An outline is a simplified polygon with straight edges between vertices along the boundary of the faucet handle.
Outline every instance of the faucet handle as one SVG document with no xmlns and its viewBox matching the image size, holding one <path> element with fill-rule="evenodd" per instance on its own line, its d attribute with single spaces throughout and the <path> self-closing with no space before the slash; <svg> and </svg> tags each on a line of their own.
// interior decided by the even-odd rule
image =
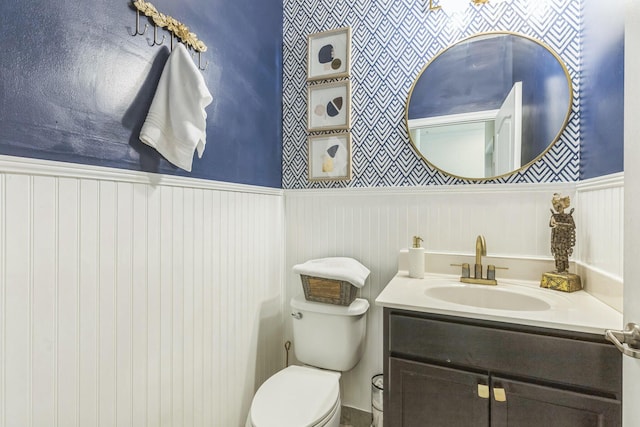
<svg viewBox="0 0 640 427">
<path fill-rule="evenodd" d="M 507 267 L 497 267 L 494 265 L 488 265 L 487 268 L 487 279 L 494 280 L 495 280 L 495 269 L 506 270 L 510 269 Z"/>
<path fill-rule="evenodd" d="M 468 263 L 459 264 L 453 263 L 449 265 L 452 266 L 457 267 L 461 267 L 462 269 L 461 277 L 464 278 L 469 278 L 470 276 L 470 264 Z"/>
<path fill-rule="evenodd" d="M 490 280 L 495 280 L 495 266 L 493 265 L 488 265 L 487 268 L 487 274 L 486 278 Z"/>
<path fill-rule="evenodd" d="M 469 263 L 463 263 L 462 266 L 462 270 L 461 277 L 465 278 L 469 278 L 470 276 L 470 267 Z"/>
</svg>

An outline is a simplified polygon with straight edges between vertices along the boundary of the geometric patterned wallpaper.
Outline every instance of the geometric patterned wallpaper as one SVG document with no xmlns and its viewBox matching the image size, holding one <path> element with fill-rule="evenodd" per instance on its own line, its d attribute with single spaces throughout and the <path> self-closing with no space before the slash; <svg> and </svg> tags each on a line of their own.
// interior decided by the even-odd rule
<svg viewBox="0 0 640 427">
<path fill-rule="evenodd" d="M 283 0 L 283 147 L 282 184 L 284 189 L 359 187 L 392 187 L 475 183 L 479 182 L 496 183 L 574 182 L 579 178 L 579 157 L 581 18 L 582 0 L 514 0 L 477 7 L 470 4 L 464 13 L 450 17 L 442 11 L 428 11 L 429 0 Z M 487 31 L 510 31 L 527 35 L 545 43 L 562 57 L 571 77 L 573 86 L 573 106 L 567 127 L 560 139 L 544 157 L 523 171 L 499 179 L 484 181 L 460 180 L 433 169 L 415 152 L 409 140 L 404 123 L 405 104 L 413 81 L 433 56 L 456 41 L 474 34 Z M 307 181 L 307 158 L 306 101 L 307 94 L 306 69 L 307 34 L 350 25 L 352 32 L 351 69 L 352 113 L 352 179 L 348 181 Z"/>
</svg>

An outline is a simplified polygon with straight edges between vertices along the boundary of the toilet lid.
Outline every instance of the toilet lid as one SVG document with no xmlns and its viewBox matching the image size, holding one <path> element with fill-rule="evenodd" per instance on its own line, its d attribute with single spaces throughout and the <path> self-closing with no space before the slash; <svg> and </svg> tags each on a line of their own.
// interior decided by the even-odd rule
<svg viewBox="0 0 640 427">
<path fill-rule="evenodd" d="M 339 373 L 328 371 L 322 371 L 314 368 L 295 366 L 291 366 L 277 373 L 267 380 L 259 389 L 254 397 L 250 412 L 252 422 L 255 427 L 302 427 L 313 426 L 325 418 L 333 411 L 339 398 Z"/>
</svg>

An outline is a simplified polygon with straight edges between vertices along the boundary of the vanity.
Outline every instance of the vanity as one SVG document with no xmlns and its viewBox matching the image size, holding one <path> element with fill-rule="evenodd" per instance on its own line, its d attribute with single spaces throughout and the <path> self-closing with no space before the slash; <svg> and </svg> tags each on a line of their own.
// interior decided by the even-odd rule
<svg viewBox="0 0 640 427">
<path fill-rule="evenodd" d="M 568 293 L 539 288 L 539 283 L 498 279 L 498 286 L 460 283 L 456 275 L 426 274 L 424 279 L 409 278 L 407 271 L 400 270 L 377 298 L 375 304 L 384 307 L 384 427 L 473 426 L 613 427 L 621 425 L 622 359 L 620 352 L 604 339 L 604 329 L 621 328 L 622 315 L 583 291 Z"/>
<path fill-rule="evenodd" d="M 499 264 L 482 267 L 482 257 L 486 255 L 485 237 L 477 236 L 475 264 L 461 263 L 456 275 L 439 267 L 457 264 L 460 259 L 426 265 L 437 265 L 440 269 L 419 279 L 409 277 L 406 260 L 400 259 L 398 272 L 375 300 L 384 310 L 384 427 L 617 427 L 621 426 L 622 384 L 622 354 L 605 339 L 605 331 L 622 329 L 622 314 L 582 290 L 568 293 L 539 287 L 541 274 L 554 270 L 569 274 L 566 267 L 542 266 L 543 260 L 508 258 L 508 271 L 495 272 Z M 413 147 L 431 167 L 456 178 L 481 181 L 509 175 L 538 161 L 558 141 L 568 122 L 573 102 L 572 79 L 560 56 L 543 43 L 521 34 L 493 32 L 479 34 L 457 42 L 432 58 L 412 85 L 405 110 L 406 127 Z M 439 254 L 442 260 L 452 254 Z"/>
</svg>

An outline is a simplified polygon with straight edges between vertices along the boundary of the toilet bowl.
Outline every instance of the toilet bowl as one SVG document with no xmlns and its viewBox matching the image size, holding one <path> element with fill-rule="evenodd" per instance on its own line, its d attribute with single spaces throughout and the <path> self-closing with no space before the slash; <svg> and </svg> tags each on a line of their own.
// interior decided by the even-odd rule
<svg viewBox="0 0 640 427">
<path fill-rule="evenodd" d="M 363 353 L 366 328 L 366 313 L 369 307 L 368 301 L 358 298 L 348 306 L 341 306 L 307 301 L 301 296 L 291 299 L 293 326 L 294 348 L 296 358 L 306 366 L 293 365 L 279 371 L 262 384 L 254 396 L 245 427 L 339 427 L 341 402 L 339 381 L 342 371 L 348 371 L 357 364 Z"/>
<path fill-rule="evenodd" d="M 316 368 L 303 366 L 289 366 L 269 378 L 259 389 L 254 397 L 246 427 L 339 427 L 341 400 L 340 402 L 339 383 L 340 373 L 320 370 Z"/>
</svg>

